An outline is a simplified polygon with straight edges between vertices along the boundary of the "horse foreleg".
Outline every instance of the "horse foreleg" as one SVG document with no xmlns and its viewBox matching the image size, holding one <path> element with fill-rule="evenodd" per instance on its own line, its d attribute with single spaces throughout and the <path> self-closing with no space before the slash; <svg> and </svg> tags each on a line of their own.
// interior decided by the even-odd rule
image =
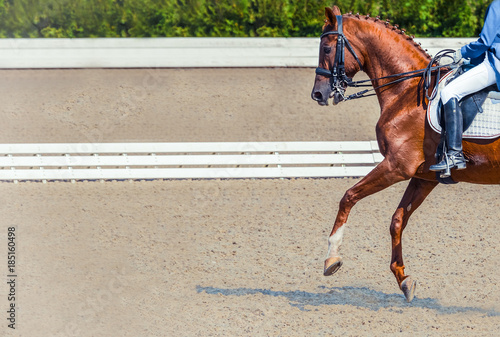
<svg viewBox="0 0 500 337">
<path fill-rule="evenodd" d="M 408 177 L 391 167 L 390 163 L 384 160 L 364 178 L 346 192 L 340 202 L 339 208 L 333 228 L 328 241 L 328 252 L 324 266 L 324 275 L 329 276 L 335 273 L 342 265 L 342 259 L 339 254 L 339 248 L 342 242 L 344 225 L 347 221 L 351 209 L 358 201 L 370 195 L 380 191 L 398 182 L 408 179 Z"/>
<path fill-rule="evenodd" d="M 392 240 L 392 255 L 390 267 L 396 278 L 399 286 L 409 303 L 413 299 L 416 285 L 416 282 L 404 273 L 404 266 L 402 252 L 402 245 L 401 241 L 402 233 L 406 226 L 409 218 L 414 211 L 418 208 L 433 189 L 439 183 L 432 181 L 427 181 L 420 179 L 412 178 L 397 209 L 392 218 L 390 229 Z"/>
</svg>

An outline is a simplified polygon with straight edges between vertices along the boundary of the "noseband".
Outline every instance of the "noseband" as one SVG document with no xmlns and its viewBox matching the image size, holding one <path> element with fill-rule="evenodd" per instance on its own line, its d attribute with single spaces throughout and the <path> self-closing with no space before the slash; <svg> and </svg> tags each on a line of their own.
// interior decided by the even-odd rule
<svg viewBox="0 0 500 337">
<path fill-rule="evenodd" d="M 354 50 L 343 33 L 342 15 L 336 15 L 337 23 L 338 27 L 337 31 L 331 31 L 323 33 L 320 37 L 320 39 L 329 35 L 338 35 L 337 39 L 336 52 L 333 65 L 330 70 L 326 69 L 320 67 L 316 68 L 316 74 L 329 78 L 333 94 L 337 93 L 341 96 L 343 100 L 347 100 L 344 95 L 346 87 L 352 83 L 352 78 L 348 77 L 345 72 L 345 54 L 344 47 L 346 47 L 358 63 L 362 72 L 363 70 L 362 65 Z"/>
</svg>

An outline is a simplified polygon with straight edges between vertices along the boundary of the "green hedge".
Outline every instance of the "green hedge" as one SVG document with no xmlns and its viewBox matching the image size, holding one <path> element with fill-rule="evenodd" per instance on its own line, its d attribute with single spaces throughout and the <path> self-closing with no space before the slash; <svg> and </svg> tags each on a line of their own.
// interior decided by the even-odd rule
<svg viewBox="0 0 500 337">
<path fill-rule="evenodd" d="M 324 19 L 324 7 L 333 5 L 331 0 L 192 0 L 0 0 L 0 37 L 177 37 L 181 36 L 262 37 L 293 37 L 318 36 Z M 345 12 L 351 11 L 390 19 L 415 36 L 437 36 L 456 37 L 477 36 L 481 29 L 486 8 L 492 0 L 382 0 L 378 1 L 360 0 L 339 0 L 335 3 Z"/>
</svg>

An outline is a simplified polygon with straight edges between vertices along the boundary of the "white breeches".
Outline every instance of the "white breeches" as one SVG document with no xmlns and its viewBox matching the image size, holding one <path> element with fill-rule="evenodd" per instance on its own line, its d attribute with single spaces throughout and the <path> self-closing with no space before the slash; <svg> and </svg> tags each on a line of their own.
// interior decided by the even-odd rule
<svg viewBox="0 0 500 337">
<path fill-rule="evenodd" d="M 448 84 L 441 92 L 441 100 L 444 105 L 452 98 L 456 98 L 460 101 L 464 97 L 468 95 L 481 90 L 496 83 L 495 71 L 494 71 L 486 56 L 485 59 L 482 63 L 466 72 Z"/>
</svg>

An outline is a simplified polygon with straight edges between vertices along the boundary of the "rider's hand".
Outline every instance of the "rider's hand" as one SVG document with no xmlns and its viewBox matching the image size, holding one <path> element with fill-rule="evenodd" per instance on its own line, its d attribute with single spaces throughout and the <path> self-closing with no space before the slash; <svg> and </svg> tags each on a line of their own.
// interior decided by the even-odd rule
<svg viewBox="0 0 500 337">
<path fill-rule="evenodd" d="M 461 48 L 460 50 L 460 48 L 456 50 L 453 55 L 453 59 L 454 63 L 459 63 L 462 58 Z"/>
</svg>

